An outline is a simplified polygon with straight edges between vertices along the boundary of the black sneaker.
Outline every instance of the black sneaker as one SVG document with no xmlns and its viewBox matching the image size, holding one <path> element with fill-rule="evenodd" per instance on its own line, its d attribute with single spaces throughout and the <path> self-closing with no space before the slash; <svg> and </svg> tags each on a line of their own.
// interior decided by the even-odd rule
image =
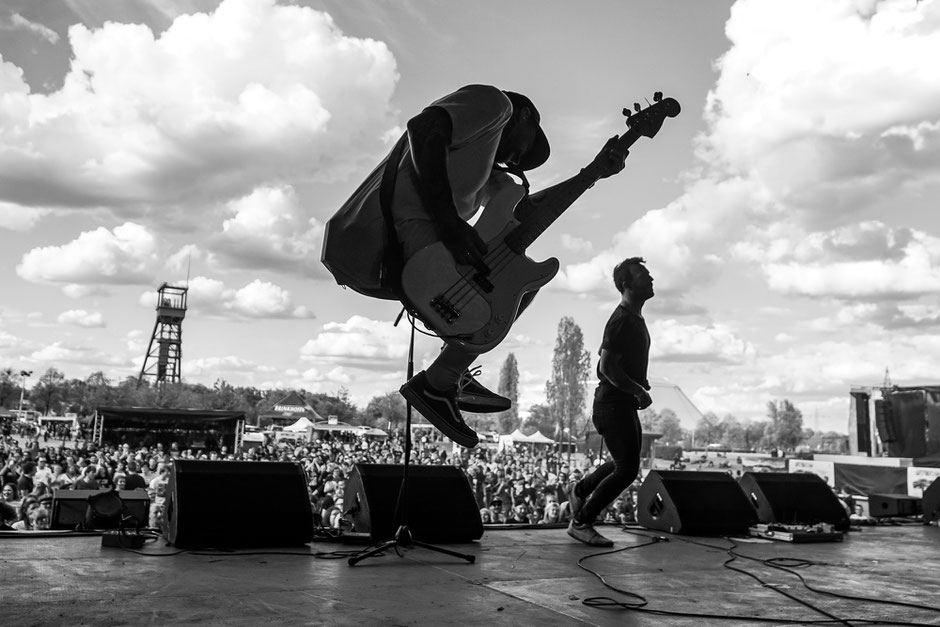
<svg viewBox="0 0 940 627">
<path fill-rule="evenodd" d="M 568 535 L 587 545 L 597 547 L 612 547 L 614 543 L 609 539 L 597 532 L 591 524 L 580 524 L 572 519 L 567 530 Z"/>
<path fill-rule="evenodd" d="M 464 421 L 459 410 L 456 397 L 456 390 L 439 391 L 429 385 L 427 379 L 425 371 L 421 371 L 400 388 L 400 393 L 413 407 L 446 436 L 460 445 L 469 448 L 475 447 L 479 441 L 478 435 Z"/>
<path fill-rule="evenodd" d="M 492 413 L 504 411 L 511 408 L 511 400 L 492 392 L 477 381 L 474 377 L 480 373 L 480 368 L 470 371 L 465 371 L 458 385 L 457 399 L 458 405 L 461 410 L 477 413 Z"/>
</svg>

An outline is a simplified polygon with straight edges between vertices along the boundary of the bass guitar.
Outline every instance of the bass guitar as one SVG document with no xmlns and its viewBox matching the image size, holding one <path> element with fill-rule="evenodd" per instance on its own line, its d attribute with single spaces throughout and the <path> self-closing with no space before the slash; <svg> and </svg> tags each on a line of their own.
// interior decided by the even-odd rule
<svg viewBox="0 0 940 627">
<path fill-rule="evenodd" d="M 554 257 L 538 263 L 525 254 L 526 248 L 570 206 L 570 202 L 555 208 L 542 202 L 534 214 L 520 222 L 514 218 L 513 211 L 525 194 L 524 187 L 514 184 L 502 188 L 491 198 L 474 227 L 489 247 L 482 264 L 469 265 L 457 262 L 443 243 L 437 242 L 421 249 L 406 262 L 401 274 L 401 286 L 410 308 L 426 326 L 448 342 L 472 352 L 485 352 L 497 346 L 507 334 L 517 314 L 523 296 L 547 284 L 558 273 L 559 261 Z M 628 130 L 616 140 L 616 147 L 626 150 L 641 137 L 655 137 L 667 117 L 676 117 L 680 111 L 679 103 L 656 92 L 653 103 L 644 109 L 635 103 L 633 112 L 624 108 Z"/>
</svg>

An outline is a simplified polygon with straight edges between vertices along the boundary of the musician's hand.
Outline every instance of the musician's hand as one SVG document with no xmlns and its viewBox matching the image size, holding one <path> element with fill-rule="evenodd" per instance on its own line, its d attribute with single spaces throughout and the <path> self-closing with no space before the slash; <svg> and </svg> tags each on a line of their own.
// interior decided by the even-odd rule
<svg viewBox="0 0 940 627">
<path fill-rule="evenodd" d="M 603 179 L 618 173 L 624 169 L 625 165 L 625 161 L 630 151 L 617 147 L 619 137 L 615 135 L 606 142 L 605 145 L 587 168 L 593 171 L 598 179 Z"/>
<path fill-rule="evenodd" d="M 482 261 L 487 251 L 487 246 L 474 228 L 465 222 L 459 221 L 449 226 L 447 235 L 443 238 L 443 242 L 458 263 L 469 265 Z"/>
<path fill-rule="evenodd" d="M 640 393 L 636 394 L 636 398 L 638 403 L 638 409 L 642 410 L 647 408 L 652 404 L 652 400 L 650 395 L 646 390 L 642 390 Z"/>
</svg>

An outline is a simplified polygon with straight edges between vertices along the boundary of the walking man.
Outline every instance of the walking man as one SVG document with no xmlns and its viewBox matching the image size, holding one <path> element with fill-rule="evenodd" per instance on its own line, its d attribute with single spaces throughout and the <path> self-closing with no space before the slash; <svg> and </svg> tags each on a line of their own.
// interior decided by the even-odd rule
<svg viewBox="0 0 940 627">
<path fill-rule="evenodd" d="M 647 375 L 649 356 L 650 338 L 642 309 L 647 300 L 653 297 L 653 280 L 641 257 L 631 257 L 618 264 L 613 271 L 614 284 L 622 299 L 607 322 L 602 339 L 597 370 L 599 383 L 595 391 L 592 419 L 612 458 L 580 480 L 572 483 L 568 494 L 572 517 L 568 530 L 570 536 L 590 546 L 609 547 L 614 543 L 596 531 L 593 524 L 598 515 L 636 479 L 640 466 L 641 426 L 637 411 L 651 405 Z"/>
</svg>

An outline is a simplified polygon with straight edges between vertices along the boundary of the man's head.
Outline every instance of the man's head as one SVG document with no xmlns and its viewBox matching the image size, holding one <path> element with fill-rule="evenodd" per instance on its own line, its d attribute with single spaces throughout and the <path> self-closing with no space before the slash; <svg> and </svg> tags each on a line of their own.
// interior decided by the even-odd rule
<svg viewBox="0 0 940 627">
<path fill-rule="evenodd" d="M 628 289 L 632 295 L 648 300 L 654 295 L 653 286 L 653 279 L 645 265 L 644 259 L 640 257 L 630 257 L 615 266 L 613 273 L 614 284 L 619 293 L 624 294 Z"/>
<path fill-rule="evenodd" d="M 537 168 L 547 160 L 550 154 L 550 145 L 540 125 L 540 114 L 529 98 L 516 92 L 503 91 L 512 103 L 513 110 L 512 117 L 503 130 L 496 156 L 496 161 L 510 167 L 525 171 Z"/>
<path fill-rule="evenodd" d="M 50 528 L 50 517 L 49 510 L 43 504 L 31 510 L 28 514 L 28 525 L 30 529 L 41 530 L 46 530 Z"/>
</svg>

